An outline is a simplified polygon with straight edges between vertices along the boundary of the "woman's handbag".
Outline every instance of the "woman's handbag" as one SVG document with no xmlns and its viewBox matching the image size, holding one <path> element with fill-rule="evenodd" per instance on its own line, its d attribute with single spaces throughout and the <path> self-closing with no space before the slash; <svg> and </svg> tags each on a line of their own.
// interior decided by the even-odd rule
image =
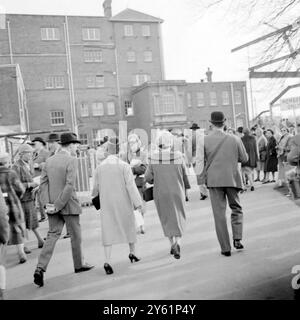
<svg viewBox="0 0 300 320">
<path fill-rule="evenodd" d="M 100 197 L 98 194 L 96 197 L 92 198 L 92 203 L 96 209 L 96 210 L 100 210 L 101 206 L 100 205 Z"/>
<path fill-rule="evenodd" d="M 262 162 L 265 162 L 266 160 L 267 152 L 264 150 L 260 152 L 260 159 L 258 159 Z"/>
<path fill-rule="evenodd" d="M 148 187 L 150 188 L 146 188 L 143 192 L 143 200 L 147 202 L 150 201 L 154 200 L 153 195 L 153 187 Z"/>
</svg>

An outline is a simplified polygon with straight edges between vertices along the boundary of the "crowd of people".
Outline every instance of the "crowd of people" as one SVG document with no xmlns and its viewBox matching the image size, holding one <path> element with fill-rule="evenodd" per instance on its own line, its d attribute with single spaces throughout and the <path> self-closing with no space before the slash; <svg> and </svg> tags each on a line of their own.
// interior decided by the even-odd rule
<svg viewBox="0 0 300 320">
<path fill-rule="evenodd" d="M 281 126 L 281 135 L 275 135 L 273 130 L 256 126 L 250 129 L 240 127 L 236 129 L 226 127 L 226 120 L 223 112 L 212 112 L 210 121 L 211 125 L 206 133 L 195 123 L 190 129 L 191 135 L 185 135 L 185 131 L 177 130 L 160 130 L 154 143 L 144 146 L 141 138 L 135 133 L 130 134 L 125 144 L 119 142 L 117 137 L 105 137 L 100 143 L 96 152 L 97 166 L 93 174 L 93 189 L 90 198 L 99 200 L 101 213 L 101 232 L 104 251 L 104 270 L 107 275 L 114 273 L 112 262 L 112 245 L 124 243 L 129 246 L 129 259 L 131 263 L 139 262 L 140 258 L 136 252 L 137 233 L 144 234 L 146 231 L 144 223 L 140 223 L 137 228 L 136 218 L 138 213 L 142 217 L 146 214 L 147 202 L 153 199 L 164 235 L 170 243 L 170 255 L 177 259 L 181 259 L 181 246 L 186 224 L 186 203 L 189 199 L 189 171 L 195 170 L 201 201 L 210 198 L 214 219 L 216 232 L 222 255 L 230 257 L 232 249 L 226 219 L 226 202 L 231 209 L 232 242 L 234 249 L 243 250 L 243 211 L 239 197 L 248 187 L 254 192 L 254 182 L 270 183 L 276 181 L 275 173 L 279 170 L 276 187 L 287 185 L 288 172 L 296 167 L 299 162 L 299 155 L 296 151 L 299 144 L 299 136 L 293 137 L 286 126 Z M 2 296 L 5 285 L 5 271 L 4 266 L 5 244 L 16 246 L 20 263 L 25 263 L 30 250 L 26 245 L 27 232 L 31 230 L 37 239 L 37 247 L 41 249 L 34 275 L 34 283 L 39 286 L 44 286 L 44 276 L 56 244 L 66 224 L 67 237 L 70 237 L 74 267 L 76 273 L 88 271 L 95 267 L 85 262 L 81 246 L 81 235 L 80 216 L 82 209 L 76 193 L 77 161 L 76 157 L 80 143 L 75 134 L 71 133 L 56 134 L 51 133 L 47 142 L 38 136 L 30 143 L 24 143 L 19 147 L 17 159 L 11 165 L 9 153 L 0 154 L 0 204 L 1 208 L 0 225 L 0 290 Z M 49 229 L 46 238 L 42 238 L 38 230 L 39 223 L 48 219 Z"/>
</svg>

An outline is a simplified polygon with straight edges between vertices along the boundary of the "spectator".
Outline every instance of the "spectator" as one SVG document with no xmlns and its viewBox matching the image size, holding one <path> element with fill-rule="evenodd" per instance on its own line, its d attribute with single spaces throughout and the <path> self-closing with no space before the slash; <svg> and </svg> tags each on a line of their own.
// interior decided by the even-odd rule
<svg viewBox="0 0 300 320">
<path fill-rule="evenodd" d="M 266 163 L 265 167 L 266 177 L 263 181 L 262 183 L 264 184 L 272 182 L 275 182 L 275 174 L 278 170 L 277 165 L 278 167 L 278 162 L 276 148 L 276 144 L 277 146 L 276 140 L 274 137 L 274 133 L 272 129 L 268 129 L 267 131 L 266 129 L 266 136 L 268 141 L 267 148 Z M 272 173 L 273 178 L 270 182 L 270 173 Z"/>
</svg>

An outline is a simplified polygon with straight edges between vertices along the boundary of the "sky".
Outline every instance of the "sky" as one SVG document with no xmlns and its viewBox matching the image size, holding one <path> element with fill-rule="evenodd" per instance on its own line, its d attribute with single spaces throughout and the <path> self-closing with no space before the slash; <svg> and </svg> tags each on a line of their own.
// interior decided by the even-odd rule
<svg viewBox="0 0 300 320">
<path fill-rule="evenodd" d="M 213 71 L 213 81 L 247 81 L 248 97 L 250 108 L 250 118 L 269 108 L 269 103 L 284 87 L 283 81 L 263 80 L 252 80 L 250 85 L 247 68 L 258 63 L 257 57 L 260 52 L 259 46 L 253 46 L 248 49 L 241 50 L 231 54 L 232 49 L 251 40 L 255 39 L 259 36 L 274 31 L 271 27 L 264 25 L 257 26 L 256 21 L 252 24 L 243 23 L 236 13 L 229 7 L 222 4 L 212 8 L 208 9 L 200 4 L 210 0 L 112 0 L 112 10 L 114 15 L 127 8 L 143 12 L 160 18 L 164 20 L 162 27 L 166 79 L 185 80 L 189 82 L 198 82 L 206 77 L 205 73 L 208 67 Z M 102 0 L 50 0 L 0 0 L 0 7 L 8 13 L 47 14 L 90 15 L 98 15 L 103 16 Z M 300 95 L 300 90 L 294 90 L 286 96 L 295 96 Z M 287 80 L 285 85 L 295 83 L 295 80 Z M 285 26 L 290 21 L 284 21 L 279 27 Z M 254 18 L 259 18 L 259 11 Z M 226 4 L 230 0 L 223 0 Z"/>
</svg>

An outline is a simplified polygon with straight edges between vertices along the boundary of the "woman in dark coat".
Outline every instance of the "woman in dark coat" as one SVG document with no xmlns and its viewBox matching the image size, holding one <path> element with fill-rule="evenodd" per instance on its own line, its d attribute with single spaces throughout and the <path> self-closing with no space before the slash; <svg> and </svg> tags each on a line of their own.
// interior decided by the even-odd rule
<svg viewBox="0 0 300 320">
<path fill-rule="evenodd" d="M 6 152 L 5 154 L 0 155 L 0 186 L 5 197 L 6 204 L 8 208 L 9 224 L 10 229 L 9 236 L 10 234 L 8 244 L 11 245 L 16 245 L 17 247 L 20 263 L 26 262 L 26 255 L 24 249 L 24 229 L 23 224 L 24 220 L 23 213 L 21 205 L 19 198 L 25 193 L 25 189 L 14 171 L 8 168 L 9 156 Z"/>
<path fill-rule="evenodd" d="M 247 163 L 243 164 L 242 165 L 242 171 L 244 178 L 247 176 L 249 183 L 250 183 L 251 191 L 254 191 L 254 187 L 253 185 L 254 181 L 253 172 L 254 168 L 256 168 L 258 159 L 258 152 L 257 148 L 256 139 L 253 135 L 250 135 L 250 130 L 246 128 L 245 130 L 244 128 L 244 135 L 241 139 L 244 145 L 249 158 Z"/>
<path fill-rule="evenodd" d="M 275 174 L 278 170 L 278 161 L 276 148 L 277 144 L 276 140 L 274 137 L 274 132 L 270 129 L 269 128 L 266 132 L 266 136 L 268 140 L 267 149 L 266 163 L 265 167 L 266 177 L 264 181 L 263 180 L 263 184 L 269 183 L 270 182 L 275 182 Z M 273 180 L 271 181 L 269 179 L 270 171 L 272 174 Z"/>
</svg>

